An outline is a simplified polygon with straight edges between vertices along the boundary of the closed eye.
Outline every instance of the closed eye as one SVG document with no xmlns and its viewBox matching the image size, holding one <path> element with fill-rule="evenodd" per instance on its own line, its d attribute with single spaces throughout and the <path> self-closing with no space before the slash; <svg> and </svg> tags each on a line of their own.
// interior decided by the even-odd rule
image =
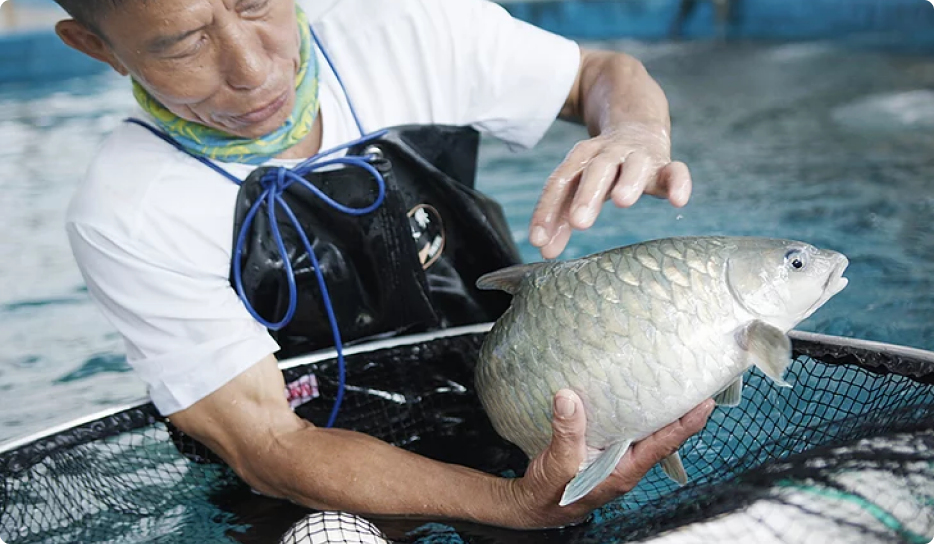
<svg viewBox="0 0 934 544">
<path fill-rule="evenodd" d="M 161 55 L 174 56 L 173 50 L 182 47 L 183 43 L 195 36 L 203 30 L 202 27 L 167 36 L 161 36 L 152 40 L 147 44 L 146 49 L 153 54 Z"/>
<path fill-rule="evenodd" d="M 268 8 L 270 4 L 269 0 L 244 0 L 237 4 L 237 9 L 238 13 L 255 15 L 263 12 Z"/>
</svg>

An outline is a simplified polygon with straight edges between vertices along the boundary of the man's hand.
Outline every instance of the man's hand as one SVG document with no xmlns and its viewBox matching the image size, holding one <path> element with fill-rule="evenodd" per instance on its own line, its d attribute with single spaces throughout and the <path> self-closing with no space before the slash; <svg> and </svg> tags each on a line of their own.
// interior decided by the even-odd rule
<svg viewBox="0 0 934 544">
<path fill-rule="evenodd" d="M 576 145 L 547 181 L 531 221 L 530 243 L 540 248 L 544 258 L 556 258 L 564 249 L 571 235 L 571 229 L 584 230 L 592 226 L 606 200 L 612 199 L 615 205 L 621 208 L 630 207 L 644 194 L 667 199 L 677 208 L 686 205 L 691 194 L 692 182 L 687 166 L 681 162 L 671 162 L 670 141 L 666 127 L 642 122 L 631 122 L 617 125 L 610 130 Z"/>
<path fill-rule="evenodd" d="M 671 161 L 671 132 L 668 103 L 664 93 L 638 60 L 626 54 L 582 48 L 579 72 L 560 114 L 561 119 L 584 124 L 591 138 L 577 144 L 547 180 L 530 225 L 530 243 L 540 249 L 544 258 L 555 258 L 564 250 L 573 229 L 583 230 L 592 226 L 604 202 L 611 198 L 618 207 L 630 207 L 644 194 L 666 199 L 678 208 L 686 205 L 691 194 L 692 180 L 686 164 Z"/>
<path fill-rule="evenodd" d="M 538 456 L 532 460 L 523 478 L 513 480 L 514 500 L 520 509 L 517 518 L 528 528 L 559 527 L 581 522 L 592 511 L 632 490 L 653 466 L 676 451 L 686 439 L 703 428 L 715 404 L 713 400 L 707 400 L 680 419 L 632 446 L 622 459 L 614 472 L 588 495 L 569 505 L 560 508 L 558 503 L 566 485 L 576 474 L 586 455 L 585 433 L 586 417 L 581 399 L 570 390 L 561 390 L 555 396 L 552 443 Z"/>
</svg>

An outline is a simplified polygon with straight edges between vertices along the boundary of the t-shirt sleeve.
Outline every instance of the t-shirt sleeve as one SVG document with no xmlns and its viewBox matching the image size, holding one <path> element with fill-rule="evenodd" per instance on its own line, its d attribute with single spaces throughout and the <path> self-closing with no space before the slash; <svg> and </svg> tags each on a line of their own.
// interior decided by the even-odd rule
<svg viewBox="0 0 934 544">
<path fill-rule="evenodd" d="M 438 58 L 437 67 L 438 72 L 450 71 L 453 86 L 470 89 L 469 93 L 460 94 L 463 103 L 458 105 L 466 121 L 482 132 L 491 134 L 508 143 L 528 148 L 536 144 L 555 120 L 566 100 L 578 73 L 580 62 L 580 48 L 576 42 L 537 27 L 513 17 L 499 4 L 485 0 L 425 0 L 433 33 L 440 33 L 451 45 L 448 58 Z"/>
<path fill-rule="evenodd" d="M 189 407 L 279 348 L 263 326 L 254 320 L 224 276 L 180 262 L 177 256 L 161 252 L 139 239 L 106 231 L 80 222 L 68 222 L 66 229 L 73 252 L 91 296 L 109 321 L 125 339 L 128 362 L 148 386 L 150 397 L 161 414 L 167 415 Z"/>
</svg>

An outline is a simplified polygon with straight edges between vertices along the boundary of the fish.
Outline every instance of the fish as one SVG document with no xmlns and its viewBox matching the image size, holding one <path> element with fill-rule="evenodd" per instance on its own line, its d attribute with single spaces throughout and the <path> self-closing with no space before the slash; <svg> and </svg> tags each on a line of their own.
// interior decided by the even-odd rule
<svg viewBox="0 0 934 544">
<path fill-rule="evenodd" d="M 473 373 L 476 394 L 496 433 L 519 448 L 531 459 L 541 453 L 551 441 L 552 402 L 556 391 L 567 388 L 581 396 L 587 419 L 587 455 L 575 477 L 566 485 L 559 503 L 562 507 L 581 499 L 608 477 L 631 446 L 678 419 L 710 397 L 720 406 L 731 407 L 741 404 L 744 373 L 754 366 L 781 387 L 792 387 L 783 377 L 793 357 L 788 332 L 846 287 L 848 259 L 844 254 L 796 240 L 746 236 L 688 236 L 656 239 L 612 248 L 575 259 L 518 264 L 484 274 L 475 281 L 480 290 L 501 290 L 511 295 L 510 306 L 494 321 L 481 346 Z M 677 451 L 660 462 L 660 468 L 681 486 L 689 481 Z"/>
</svg>

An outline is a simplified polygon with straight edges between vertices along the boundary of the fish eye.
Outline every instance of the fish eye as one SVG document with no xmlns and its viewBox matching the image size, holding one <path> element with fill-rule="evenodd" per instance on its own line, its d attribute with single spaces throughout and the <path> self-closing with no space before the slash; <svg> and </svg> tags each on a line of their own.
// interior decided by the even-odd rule
<svg viewBox="0 0 934 544">
<path fill-rule="evenodd" d="M 786 264 L 795 270 L 803 270 L 807 265 L 807 255 L 802 250 L 794 249 L 787 252 L 785 256 L 785 260 Z"/>
</svg>

